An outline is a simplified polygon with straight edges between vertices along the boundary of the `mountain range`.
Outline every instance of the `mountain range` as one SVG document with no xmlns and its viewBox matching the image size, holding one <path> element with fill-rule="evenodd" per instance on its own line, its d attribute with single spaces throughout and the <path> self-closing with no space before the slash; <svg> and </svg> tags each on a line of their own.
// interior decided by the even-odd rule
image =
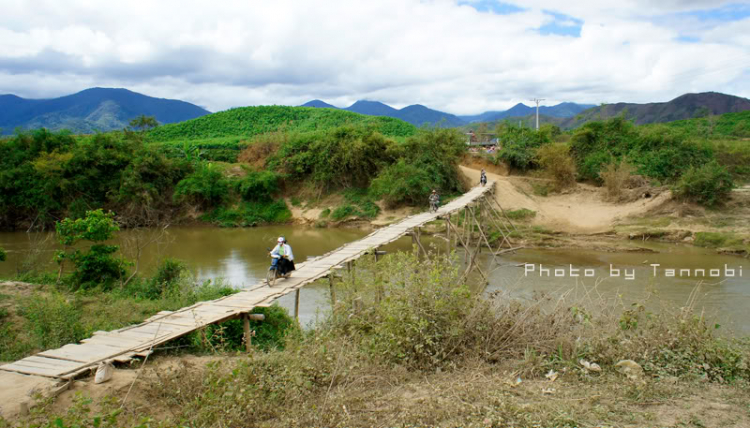
<svg viewBox="0 0 750 428">
<path fill-rule="evenodd" d="M 469 115 L 459 116 L 436 110 L 417 104 L 408 106 L 401 109 L 396 109 L 379 101 L 359 100 L 350 106 L 341 109 L 367 115 L 387 116 L 397 118 L 418 126 L 425 124 L 432 125 L 441 124 L 448 127 L 456 127 L 472 123 L 497 121 L 509 117 L 525 116 L 536 112 L 535 107 L 530 107 L 520 103 L 505 111 L 490 111 L 475 115 Z M 579 104 L 566 102 L 553 106 L 543 106 L 539 108 L 540 115 L 564 118 L 571 117 L 595 105 Z M 305 107 L 328 108 L 340 109 L 321 100 L 313 100 L 301 105 Z"/>
<path fill-rule="evenodd" d="M 3 134 L 10 134 L 17 128 L 27 129 L 46 128 L 52 130 L 68 129 L 75 133 L 93 133 L 99 131 L 103 132 L 125 128 L 130 120 L 140 115 L 153 116 L 162 124 L 179 122 L 209 114 L 210 112 L 193 104 L 182 101 L 151 97 L 124 89 L 106 88 L 90 88 L 74 94 L 52 99 L 27 99 L 9 94 L 0 96 L 0 128 Z"/>
<path fill-rule="evenodd" d="M 209 111 L 188 102 L 151 97 L 124 89 L 106 88 L 91 88 L 74 94 L 52 99 L 27 99 L 12 95 L 0 95 L 0 129 L 3 134 L 10 134 L 17 128 L 27 129 L 46 128 L 52 130 L 68 129 L 75 133 L 91 133 L 121 129 L 127 126 L 129 121 L 139 115 L 154 116 L 161 124 L 176 123 L 206 115 Z M 750 99 L 713 92 L 685 94 L 670 101 L 644 104 L 626 103 L 605 104 L 598 106 L 566 102 L 553 106 L 540 106 L 540 123 L 552 123 L 564 129 L 571 129 L 593 120 L 599 120 L 621 115 L 637 124 L 656 123 L 750 110 Z M 373 116 L 385 116 L 400 119 L 417 126 L 425 124 L 451 127 L 476 128 L 481 122 L 491 126 L 500 121 L 508 120 L 533 126 L 535 119 L 535 108 L 520 103 L 505 111 L 490 111 L 475 115 L 456 115 L 436 110 L 417 104 L 398 109 L 378 101 L 360 100 L 345 108 L 339 108 L 319 100 L 314 100 L 302 105 L 308 107 L 338 109 Z"/>
<path fill-rule="evenodd" d="M 750 99 L 714 92 L 694 93 L 685 94 L 667 102 L 645 103 L 646 104 L 624 103 L 606 104 L 589 109 L 577 115 L 571 117 L 561 122 L 560 126 L 565 129 L 575 128 L 588 121 L 604 119 L 621 115 L 637 124 L 662 123 L 685 119 L 745 111 L 750 109 Z"/>
</svg>

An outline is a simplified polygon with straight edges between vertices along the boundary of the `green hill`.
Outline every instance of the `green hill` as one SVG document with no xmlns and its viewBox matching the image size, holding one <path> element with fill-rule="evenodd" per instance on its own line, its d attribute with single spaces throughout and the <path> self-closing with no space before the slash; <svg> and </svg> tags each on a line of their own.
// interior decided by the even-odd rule
<svg viewBox="0 0 750 428">
<path fill-rule="evenodd" d="M 383 136 L 404 137 L 415 134 L 416 128 L 412 125 L 395 118 L 367 116 L 346 111 L 330 109 L 321 109 L 309 107 L 268 106 L 235 108 L 179 123 L 166 125 L 152 130 L 148 135 L 151 141 L 159 142 L 193 140 L 223 139 L 230 137 L 245 139 L 257 135 L 279 130 L 303 132 L 323 130 L 347 124 L 361 124 L 374 126 Z"/>
<path fill-rule="evenodd" d="M 746 138 L 750 137 L 750 110 L 736 113 L 726 113 L 721 115 L 675 121 L 664 124 L 664 125 L 674 129 L 678 129 L 686 132 L 692 136 L 711 138 L 729 138 L 733 137 Z"/>
</svg>

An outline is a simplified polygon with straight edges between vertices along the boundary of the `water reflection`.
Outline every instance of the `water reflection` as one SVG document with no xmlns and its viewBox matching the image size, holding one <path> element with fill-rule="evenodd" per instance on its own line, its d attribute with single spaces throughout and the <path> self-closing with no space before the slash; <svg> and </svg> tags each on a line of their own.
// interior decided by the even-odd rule
<svg viewBox="0 0 750 428">
<path fill-rule="evenodd" d="M 662 301 L 675 306 L 683 306 L 697 284 L 701 283 L 699 304 L 723 324 L 745 333 L 750 333 L 750 266 L 744 258 L 718 255 L 709 250 L 687 246 L 643 243 L 659 253 L 608 252 L 581 250 L 524 250 L 501 257 L 502 267 L 491 272 L 488 291 L 501 290 L 515 297 L 528 299 L 536 292 L 560 293 L 570 292 L 571 298 L 592 297 L 608 299 L 620 298 L 626 302 L 640 301 L 655 293 Z M 255 284 L 262 280 L 270 263 L 266 250 L 274 245 L 278 236 L 285 236 L 293 248 L 296 261 L 300 263 L 309 257 L 318 256 L 363 237 L 370 232 L 357 229 L 320 229 L 295 226 L 273 226 L 243 229 L 223 229 L 207 227 L 190 227 L 170 228 L 162 238 L 142 250 L 138 272 L 150 276 L 164 256 L 184 260 L 199 280 L 222 278 L 231 285 L 241 288 Z M 44 235 L 30 235 L 23 233 L 0 233 L 0 246 L 8 250 L 8 261 L 0 264 L 0 276 L 13 276 L 31 247 L 37 248 L 48 269 L 53 272 L 57 267 L 51 260 L 56 247 L 54 239 L 43 240 Z M 653 263 L 675 269 L 722 269 L 726 266 L 737 269 L 744 263 L 742 276 L 710 278 L 653 276 Z M 312 286 L 302 289 L 300 319 L 304 325 L 313 320 L 318 310 L 329 308 L 328 288 Z M 159 232 L 122 231 L 116 242 L 121 245 L 126 258 L 134 259 L 136 253 L 134 241 L 146 242 Z M 538 275 L 539 265 L 552 269 L 594 269 L 595 278 L 542 276 Z M 403 238 L 383 248 L 390 252 L 410 250 L 411 238 Z M 634 280 L 610 276 L 610 267 L 633 272 Z M 293 294 L 280 298 L 280 304 L 293 312 L 294 298 Z M 441 251 L 445 246 L 445 240 L 424 238 L 426 246 L 432 241 Z M 529 274 L 522 266 L 527 263 L 536 265 L 536 272 Z M 488 271 L 491 258 L 485 251 L 481 258 Z M 458 257 L 463 262 L 463 255 L 459 252 Z"/>
</svg>

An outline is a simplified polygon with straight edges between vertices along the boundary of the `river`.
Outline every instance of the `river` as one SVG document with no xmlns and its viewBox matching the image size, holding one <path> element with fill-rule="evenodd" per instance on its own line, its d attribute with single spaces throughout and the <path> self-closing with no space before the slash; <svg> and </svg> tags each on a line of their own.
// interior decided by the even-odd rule
<svg viewBox="0 0 750 428">
<path fill-rule="evenodd" d="M 547 292 L 557 295 L 568 291 L 573 299 L 621 299 L 626 303 L 644 300 L 649 294 L 658 298 L 650 300 L 676 307 L 684 306 L 692 292 L 700 282 L 697 308 L 705 308 L 707 315 L 727 329 L 743 334 L 750 333 L 750 264 L 747 259 L 716 254 L 710 250 L 687 246 L 655 243 L 647 245 L 656 253 L 586 251 L 582 250 L 523 250 L 501 257 L 502 267 L 492 273 L 487 291 L 502 291 L 518 298 L 531 298 L 535 292 Z M 292 247 L 297 262 L 326 253 L 344 244 L 364 237 L 369 232 L 354 228 L 337 228 L 323 229 L 294 226 L 270 226 L 257 228 L 227 229 L 208 227 L 173 227 L 161 235 L 156 231 L 121 231 L 117 240 L 127 258 L 135 259 L 136 247 L 155 239 L 141 250 L 139 271 L 145 275 L 152 274 L 160 259 L 171 257 L 185 261 L 198 279 L 221 279 L 238 288 L 250 286 L 262 280 L 270 262 L 265 249 L 274 246 L 277 236 L 284 235 Z M 0 277 L 12 277 L 29 257 L 29 250 L 34 249 L 40 266 L 51 271 L 57 268 L 51 260 L 57 247 L 52 234 L 28 234 L 21 232 L 1 232 L 0 246 L 8 251 L 8 261 L 0 263 Z M 301 290 L 300 322 L 305 325 L 313 321 L 317 314 L 328 308 L 327 288 L 312 286 Z M 403 238 L 384 248 L 388 252 L 410 250 L 410 238 Z M 279 300 L 280 305 L 292 310 L 294 297 L 288 294 Z M 482 260 L 489 268 L 490 257 L 485 253 Z M 444 241 L 437 240 L 438 248 L 444 248 Z M 669 276 L 671 268 L 675 276 Z"/>
</svg>

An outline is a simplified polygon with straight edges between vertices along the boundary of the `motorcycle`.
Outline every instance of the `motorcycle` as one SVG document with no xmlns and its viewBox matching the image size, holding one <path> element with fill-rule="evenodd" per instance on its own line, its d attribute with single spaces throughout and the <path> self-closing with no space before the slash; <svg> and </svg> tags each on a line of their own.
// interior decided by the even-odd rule
<svg viewBox="0 0 750 428">
<path fill-rule="evenodd" d="M 270 255 L 271 249 L 267 248 L 269 255 L 272 259 L 271 266 L 270 266 L 265 279 L 266 283 L 269 287 L 273 287 L 277 279 L 282 277 L 286 277 L 286 275 L 282 274 L 280 269 L 279 262 L 280 258 L 275 258 Z"/>
<path fill-rule="evenodd" d="M 435 201 L 430 201 L 430 211 L 433 212 L 437 212 L 437 211 L 439 207 L 439 202 Z"/>
<path fill-rule="evenodd" d="M 487 182 L 487 178 L 486 175 L 482 175 L 480 178 L 480 182 L 481 186 L 485 186 Z"/>
</svg>

